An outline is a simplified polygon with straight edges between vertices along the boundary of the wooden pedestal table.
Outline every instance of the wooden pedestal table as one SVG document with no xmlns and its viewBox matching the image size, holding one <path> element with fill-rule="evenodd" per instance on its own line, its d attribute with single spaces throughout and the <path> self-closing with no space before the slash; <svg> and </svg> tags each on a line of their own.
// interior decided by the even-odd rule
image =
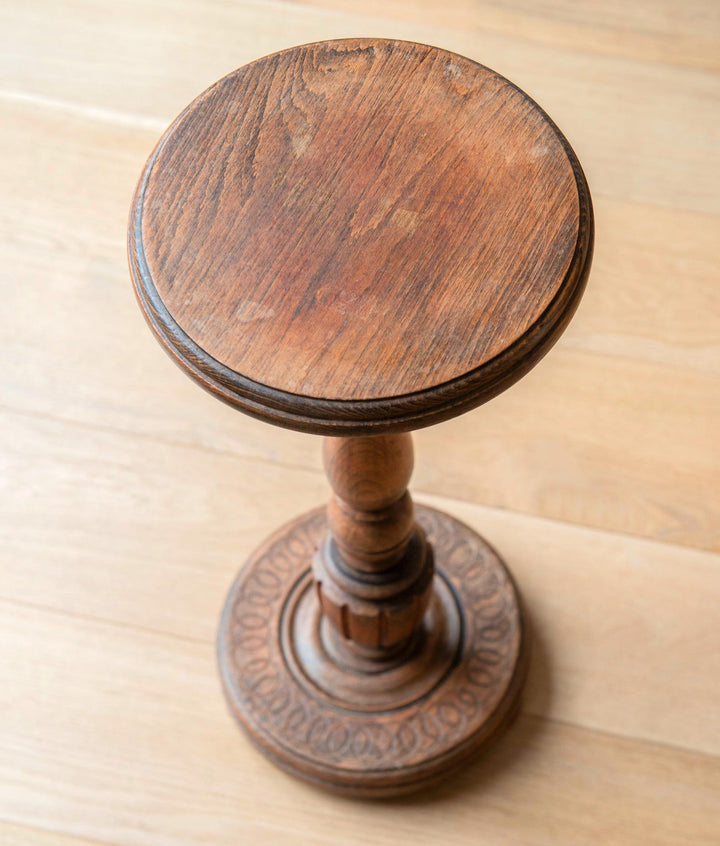
<svg viewBox="0 0 720 846">
<path fill-rule="evenodd" d="M 499 556 L 471 529 L 433 508 L 414 508 L 407 487 L 414 461 L 409 431 L 453 417 L 493 397 L 529 370 L 557 339 L 577 307 L 590 266 L 593 232 L 591 200 L 579 163 L 565 138 L 535 102 L 501 76 L 463 57 L 424 45 L 390 40 L 349 39 L 301 46 L 260 59 L 230 74 L 196 98 L 163 135 L 140 179 L 131 214 L 128 252 L 136 293 L 151 329 L 175 361 L 202 386 L 231 405 L 269 423 L 326 435 L 324 461 L 334 494 L 328 510 L 315 510 L 286 525 L 248 560 L 232 586 L 218 631 L 220 671 L 229 706 L 252 740 L 281 767 L 323 786 L 357 795 L 384 795 L 418 788 L 453 770 L 499 732 L 516 708 L 525 673 L 527 647 L 517 592 Z"/>
</svg>

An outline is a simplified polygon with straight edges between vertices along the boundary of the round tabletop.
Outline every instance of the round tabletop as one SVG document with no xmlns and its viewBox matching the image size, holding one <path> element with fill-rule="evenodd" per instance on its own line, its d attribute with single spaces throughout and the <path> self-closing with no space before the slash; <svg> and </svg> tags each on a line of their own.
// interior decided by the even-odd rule
<svg viewBox="0 0 720 846">
<path fill-rule="evenodd" d="M 130 264 L 138 298 L 155 333 L 174 358 L 205 388 L 252 415 L 291 428 L 338 435 L 414 429 L 459 414 L 501 391 L 535 364 L 563 331 L 582 294 L 592 255 L 593 223 L 589 191 L 575 154 L 552 121 L 527 95 L 495 72 L 453 53 L 420 44 L 377 39 L 347 39 L 300 46 L 258 60 L 226 76 L 194 100 L 165 133 L 148 162 L 134 200 L 129 237 Z"/>
</svg>

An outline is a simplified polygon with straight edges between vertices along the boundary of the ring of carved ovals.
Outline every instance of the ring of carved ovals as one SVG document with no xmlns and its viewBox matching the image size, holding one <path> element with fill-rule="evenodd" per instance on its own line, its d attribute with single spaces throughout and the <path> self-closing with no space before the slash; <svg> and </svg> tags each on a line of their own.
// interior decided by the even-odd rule
<svg viewBox="0 0 720 846">
<path fill-rule="evenodd" d="M 492 548 L 467 526 L 441 512 L 418 505 L 415 515 L 434 547 L 438 567 L 463 608 L 463 646 L 455 664 L 431 692 L 406 706 L 382 712 L 367 713 L 338 704 L 318 689 L 315 697 L 291 675 L 278 637 L 285 602 L 298 580 L 306 577 L 311 558 L 326 529 L 325 509 L 318 509 L 283 527 L 258 550 L 239 574 L 229 594 L 220 626 L 218 643 L 220 667 L 225 693 L 233 713 L 253 740 L 271 759 L 295 774 L 337 790 L 373 794 L 389 793 L 426 781 L 433 773 L 451 769 L 490 736 L 517 701 L 524 678 L 525 652 L 522 617 L 517 592 L 508 571 Z"/>
</svg>

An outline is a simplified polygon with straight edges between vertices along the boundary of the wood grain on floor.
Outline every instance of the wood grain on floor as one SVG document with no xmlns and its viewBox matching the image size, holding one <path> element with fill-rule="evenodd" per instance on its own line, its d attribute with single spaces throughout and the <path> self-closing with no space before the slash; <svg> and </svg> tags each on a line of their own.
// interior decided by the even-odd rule
<svg viewBox="0 0 720 846">
<path fill-rule="evenodd" d="M 0 334 L 0 843 L 45 846 L 326 843 L 711 844 L 720 830 L 720 442 L 720 107 L 720 13 L 704 0 L 622 3 L 438 0 L 237 0 L 7 2 L 0 11 Z M 416 435 L 415 498 L 447 510 L 480 531 L 501 551 L 517 577 L 531 620 L 535 646 L 522 716 L 492 752 L 432 794 L 386 803 L 355 802 L 325 795 L 278 772 L 252 749 L 224 710 L 212 643 L 224 594 L 243 558 L 278 524 L 328 497 L 316 438 L 265 426 L 216 403 L 173 367 L 150 336 L 133 299 L 125 258 L 125 230 L 131 194 L 144 160 L 167 122 L 207 84 L 245 62 L 292 44 L 355 34 L 407 38 L 458 51 L 493 67 L 529 91 L 564 129 L 586 169 L 598 216 L 596 256 L 587 294 L 569 330 L 541 366 L 497 400 L 462 417 Z"/>
</svg>

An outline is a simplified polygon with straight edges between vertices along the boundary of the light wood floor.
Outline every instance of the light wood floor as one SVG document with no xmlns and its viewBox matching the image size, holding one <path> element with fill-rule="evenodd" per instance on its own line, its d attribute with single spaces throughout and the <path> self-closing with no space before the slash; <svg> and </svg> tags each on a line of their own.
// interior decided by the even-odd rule
<svg viewBox="0 0 720 846">
<path fill-rule="evenodd" d="M 300 3 L 252 0 L 125 0 L 118 2 L 7 0 L 0 11 L 0 286 L 0 566 L 0 843 L 46 846 L 209 844 L 691 844 L 720 842 L 720 279 L 720 5 L 715 0 L 578 2 L 574 0 L 320 0 Z M 216 78 L 251 59 L 296 43 L 349 35 L 401 36 L 455 50 L 496 68 L 534 96 L 565 131 L 585 167 L 597 207 L 597 255 L 587 294 L 569 331 L 544 362 L 504 396 L 460 419 L 417 433 L 415 499 L 440 506 L 477 528 L 502 551 L 522 587 L 535 633 L 535 651 L 523 712 L 507 736 L 483 759 L 433 793 L 384 804 L 331 798 L 280 773 L 253 750 L 226 713 L 214 665 L 214 631 L 226 589 L 246 554 L 280 522 L 327 498 L 317 439 L 265 426 L 222 406 L 177 371 L 153 341 L 133 300 L 125 260 L 125 222 L 135 179 L 161 131 L 183 106 Z"/>
</svg>

